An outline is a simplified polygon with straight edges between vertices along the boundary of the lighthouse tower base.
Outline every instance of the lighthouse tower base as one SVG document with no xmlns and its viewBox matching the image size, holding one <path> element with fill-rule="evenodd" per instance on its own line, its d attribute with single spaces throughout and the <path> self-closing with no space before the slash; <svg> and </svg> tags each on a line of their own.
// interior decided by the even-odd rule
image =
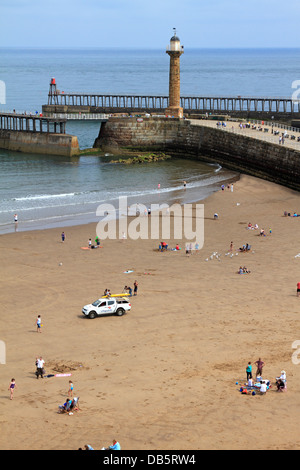
<svg viewBox="0 0 300 470">
<path fill-rule="evenodd" d="M 168 116 L 179 118 L 183 118 L 183 108 L 181 107 L 170 106 L 165 110 L 165 114 Z"/>
</svg>

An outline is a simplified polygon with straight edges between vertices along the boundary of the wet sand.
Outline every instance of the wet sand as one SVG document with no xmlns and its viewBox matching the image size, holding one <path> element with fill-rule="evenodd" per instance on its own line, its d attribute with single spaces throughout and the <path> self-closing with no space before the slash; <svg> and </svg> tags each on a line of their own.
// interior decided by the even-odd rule
<svg viewBox="0 0 300 470">
<path fill-rule="evenodd" d="M 300 366 L 293 363 L 293 342 L 299 339 L 299 320 L 300 298 L 296 298 L 296 285 L 300 280 L 299 236 L 300 218 L 284 217 L 284 212 L 300 211 L 300 194 L 286 188 L 248 176 L 242 176 L 231 190 L 219 191 L 205 200 L 205 240 L 203 249 L 187 257 L 182 240 L 180 251 L 157 252 L 157 240 L 104 240 L 99 250 L 82 250 L 90 238 L 94 239 L 96 224 L 65 228 L 66 240 L 61 242 L 61 228 L 29 232 L 18 232 L 0 236 L 2 313 L 0 323 L 0 339 L 6 344 L 6 364 L 0 364 L 0 449 L 76 449 L 88 443 L 98 450 L 117 439 L 124 450 L 273 449 L 299 449 Z M 92 320 L 82 317 L 81 308 L 102 295 L 106 287 L 116 294 L 137 280 L 139 284 L 138 295 L 131 298 L 132 310 L 123 317 L 108 316 Z M 287 392 L 278 393 L 273 386 L 265 396 L 241 395 L 238 388 L 246 381 L 246 365 L 250 360 L 253 364 L 260 356 L 265 362 L 263 378 L 273 381 L 284 369 L 287 374 Z M 56 413 L 67 397 L 69 377 L 51 377 L 37 380 L 34 374 L 36 356 L 44 357 L 46 374 L 69 371 L 74 384 L 74 396 L 79 396 L 80 410 L 72 415 Z M 266 236 L 262 238 L 257 230 L 246 230 L 249 222 L 265 229 Z M 17 387 L 10 401 L 8 388 L 12 376 L 16 381 Z M 248 254 L 235 251 L 246 242 L 252 246 Z M 41 333 L 37 333 L 35 323 L 38 313 L 42 319 Z M 237 275 L 240 265 L 249 268 L 250 274 Z M 233 244 L 233 256 L 228 254 L 231 240 Z M 175 247 L 177 240 L 172 240 L 168 246 Z M 220 215 L 218 221 L 213 218 L 215 211 Z M 211 259 L 213 252 L 221 256 Z M 123 274 L 130 268 L 134 273 Z"/>
</svg>

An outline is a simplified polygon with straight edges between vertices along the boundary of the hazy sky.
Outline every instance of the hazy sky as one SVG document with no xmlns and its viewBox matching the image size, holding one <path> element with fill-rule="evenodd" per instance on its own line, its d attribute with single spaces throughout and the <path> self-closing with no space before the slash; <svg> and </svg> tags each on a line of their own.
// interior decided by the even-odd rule
<svg viewBox="0 0 300 470">
<path fill-rule="evenodd" d="M 299 23 L 300 13 L 300 0 L 294 0 L 227 0 L 55 0 L 0 0 L 0 47 L 110 47 L 166 48 L 175 26 L 184 48 L 201 47 L 300 47 Z"/>
</svg>

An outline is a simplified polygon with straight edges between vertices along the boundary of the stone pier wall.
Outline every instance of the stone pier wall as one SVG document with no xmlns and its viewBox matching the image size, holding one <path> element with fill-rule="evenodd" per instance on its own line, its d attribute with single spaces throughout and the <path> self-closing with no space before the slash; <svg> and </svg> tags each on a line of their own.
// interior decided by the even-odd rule
<svg viewBox="0 0 300 470">
<path fill-rule="evenodd" d="M 64 134 L 52 134 L 33 132 L 22 132 L 6 130 L 0 130 L 0 148 L 15 151 L 26 153 L 31 153 L 64 156 L 74 156 L 79 154 L 79 146 L 77 137 L 75 136 Z"/>
<path fill-rule="evenodd" d="M 102 124 L 99 135 L 95 142 L 94 147 L 98 147 L 115 152 L 122 152 L 122 147 L 153 151 L 160 150 L 175 156 L 186 158 L 194 158 L 209 162 L 219 163 L 224 167 L 266 179 L 286 186 L 296 190 L 300 190 L 300 152 L 287 147 L 261 140 L 257 138 L 236 134 L 216 128 L 192 124 L 187 120 L 167 118 L 149 118 L 145 119 L 127 118 L 112 118 L 106 123 Z"/>
</svg>

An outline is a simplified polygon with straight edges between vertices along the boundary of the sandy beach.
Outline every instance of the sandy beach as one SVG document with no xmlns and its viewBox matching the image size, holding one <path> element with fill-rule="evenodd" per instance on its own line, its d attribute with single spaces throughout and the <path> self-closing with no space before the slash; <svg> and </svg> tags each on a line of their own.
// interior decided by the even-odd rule
<svg viewBox="0 0 300 470">
<path fill-rule="evenodd" d="M 300 211 L 300 194 L 269 182 L 243 175 L 232 190 L 219 191 L 205 200 L 205 240 L 203 249 L 187 257 L 182 240 L 172 240 L 168 246 L 175 247 L 177 241 L 182 250 L 159 253 L 157 240 L 104 240 L 100 250 L 82 250 L 90 237 L 94 241 L 96 224 L 65 227 L 66 241 L 61 243 L 62 228 L 0 235 L 2 312 L 0 322 L 0 340 L 6 344 L 6 364 L 0 364 L 0 449 L 42 449 L 75 450 L 87 444 L 98 450 L 117 439 L 124 450 L 279 449 L 300 449 L 300 366 L 292 361 L 293 343 L 299 339 L 299 321 L 300 299 L 296 295 L 296 286 L 300 279 L 300 247 L 299 240 L 300 218 L 285 217 L 284 212 Z M 92 320 L 82 317 L 81 308 L 101 296 L 106 287 L 114 293 L 122 292 L 124 285 L 132 286 L 136 279 L 139 285 L 137 296 L 131 298 L 132 310 L 122 317 L 108 316 Z M 263 377 L 274 384 L 266 395 L 242 395 L 238 390 L 246 380 L 246 366 L 250 360 L 253 365 L 260 356 L 265 363 Z M 58 406 L 64 403 L 68 393 L 69 377 L 53 377 L 36 380 L 35 361 L 37 356 L 44 357 L 46 374 L 72 373 L 74 395 L 79 397 L 80 410 L 71 415 L 58 413 Z M 274 386 L 275 379 L 283 369 L 287 375 L 287 391 L 279 394 Z M 264 228 L 266 236 L 260 236 L 259 230 L 247 230 L 248 222 Z M 11 401 L 8 387 L 13 377 L 17 386 Z M 37 332 L 35 323 L 38 313 L 42 319 L 41 333 Z M 247 254 L 237 250 L 247 242 L 252 247 Z M 239 266 L 246 266 L 252 273 L 238 275 Z M 214 220 L 214 212 L 219 213 L 219 220 Z M 221 255 L 211 259 L 213 252 Z M 228 252 L 232 240 L 233 252 Z M 125 274 L 131 268 L 133 273 Z"/>
</svg>

